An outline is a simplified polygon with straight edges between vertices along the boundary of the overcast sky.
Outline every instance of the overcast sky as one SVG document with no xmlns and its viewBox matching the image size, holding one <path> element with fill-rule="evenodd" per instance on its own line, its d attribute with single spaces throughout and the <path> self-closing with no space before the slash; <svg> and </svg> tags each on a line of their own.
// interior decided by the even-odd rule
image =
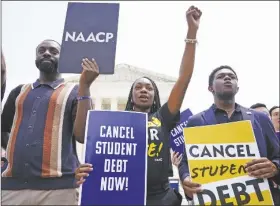
<svg viewBox="0 0 280 206">
<path fill-rule="evenodd" d="M 198 37 L 199 44 L 197 48 L 195 70 L 191 83 L 184 102 L 184 108 L 190 107 L 195 113 L 209 107 L 213 99 L 207 88 L 208 76 L 213 69 L 224 64 L 232 66 L 239 76 L 240 90 L 236 100 L 241 104 L 247 106 L 257 102 L 264 102 L 270 107 L 279 103 L 279 2 L 209 2 L 175 2 L 120 2 L 120 12 L 116 64 L 124 63 L 177 77 L 181 60 L 187 28 L 185 13 L 189 6 L 193 4 L 199 7 L 203 12 Z M 53 1 L 47 2 L 15 2 L 3 1 L 2 6 L 2 46 L 6 59 L 8 74 L 8 82 L 6 96 L 11 89 L 22 83 L 34 82 L 38 76 L 38 72 L 35 66 L 35 48 L 43 39 L 54 39 L 61 42 L 67 6 L 67 2 L 57 2 Z"/>
</svg>

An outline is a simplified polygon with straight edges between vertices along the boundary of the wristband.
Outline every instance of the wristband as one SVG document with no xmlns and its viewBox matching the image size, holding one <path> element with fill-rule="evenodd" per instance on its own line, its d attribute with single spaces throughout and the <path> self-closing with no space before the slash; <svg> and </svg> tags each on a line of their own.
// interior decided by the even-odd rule
<svg viewBox="0 0 280 206">
<path fill-rule="evenodd" d="M 197 44 L 198 44 L 198 41 L 195 39 L 190 39 L 186 38 L 185 41 L 186 43 Z"/>
<path fill-rule="evenodd" d="M 91 97 L 89 96 L 79 96 L 81 97 L 77 97 L 77 99 L 78 101 L 87 99 L 91 99 Z"/>
</svg>

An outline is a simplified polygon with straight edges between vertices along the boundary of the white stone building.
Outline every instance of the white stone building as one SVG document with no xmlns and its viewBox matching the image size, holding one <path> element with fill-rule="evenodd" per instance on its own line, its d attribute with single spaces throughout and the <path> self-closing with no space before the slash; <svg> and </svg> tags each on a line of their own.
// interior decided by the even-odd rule
<svg viewBox="0 0 280 206">
<path fill-rule="evenodd" d="M 99 110 L 124 110 L 130 89 L 132 84 L 136 79 L 141 77 L 146 76 L 154 80 L 158 87 L 161 100 L 162 104 L 166 102 L 173 86 L 175 84 L 176 78 L 153 72 L 145 69 L 139 68 L 134 67 L 126 64 L 120 64 L 115 67 L 115 74 L 111 75 L 100 75 L 97 79 L 92 85 L 91 89 L 91 93 L 93 100 L 94 105 L 94 109 Z M 82 160 L 83 145 L 78 143 L 77 148 L 79 159 Z M 78 83 L 79 79 L 79 76 L 75 76 L 67 79 L 69 81 Z M 174 175 L 175 178 L 178 178 L 177 168 L 173 167 Z M 187 205 L 185 198 L 182 205 Z M 182 188 L 179 189 L 182 191 Z"/>
</svg>

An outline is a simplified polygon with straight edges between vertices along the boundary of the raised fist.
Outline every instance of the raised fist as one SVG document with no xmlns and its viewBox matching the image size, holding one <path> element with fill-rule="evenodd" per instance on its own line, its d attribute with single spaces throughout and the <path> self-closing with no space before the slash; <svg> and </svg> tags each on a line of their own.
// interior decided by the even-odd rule
<svg viewBox="0 0 280 206">
<path fill-rule="evenodd" d="M 192 6 L 187 10 L 186 15 L 187 22 L 188 24 L 188 28 L 191 30 L 197 30 L 199 26 L 200 20 L 202 13 L 197 7 Z"/>
</svg>

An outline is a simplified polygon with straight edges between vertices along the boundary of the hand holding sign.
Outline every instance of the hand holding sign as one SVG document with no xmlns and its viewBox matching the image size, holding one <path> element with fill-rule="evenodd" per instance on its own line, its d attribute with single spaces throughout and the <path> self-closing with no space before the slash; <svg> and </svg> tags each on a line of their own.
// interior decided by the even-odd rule
<svg viewBox="0 0 280 206">
<path fill-rule="evenodd" d="M 202 191 L 201 186 L 200 184 L 192 182 L 190 179 L 189 175 L 188 177 L 185 178 L 183 182 L 183 186 L 182 184 L 184 191 L 184 192 L 189 198 L 193 198 L 193 194 L 197 193 Z"/>
<path fill-rule="evenodd" d="M 77 182 L 78 185 L 80 185 L 84 183 L 86 179 L 84 179 L 90 175 L 88 173 L 92 171 L 93 169 L 91 164 L 85 163 L 87 164 L 82 164 L 76 169 L 75 173 L 75 177 L 78 181 Z"/>
<path fill-rule="evenodd" d="M 83 71 L 80 77 L 80 85 L 86 85 L 87 87 L 91 87 L 90 86 L 95 79 L 99 76 L 99 68 L 95 60 L 93 58 L 92 61 L 91 61 L 86 58 L 82 60 L 82 64 Z"/>
<path fill-rule="evenodd" d="M 201 18 L 202 12 L 196 7 L 192 6 L 187 10 L 186 14 L 186 18 L 188 23 L 188 27 L 190 30 L 194 30 L 196 31 L 198 29 L 200 21 L 200 16 Z"/>
<path fill-rule="evenodd" d="M 266 158 L 262 158 L 258 159 L 255 159 L 251 161 L 245 165 L 246 171 L 247 171 L 249 176 L 252 176 L 256 178 L 269 178 L 273 177 L 278 174 L 277 173 L 278 171 L 276 167 L 271 161 Z"/>
<path fill-rule="evenodd" d="M 172 152 L 172 158 L 171 159 L 173 164 L 177 167 L 178 167 L 182 159 L 182 154 L 181 154 L 178 152 L 174 153 L 176 152 Z"/>
</svg>

